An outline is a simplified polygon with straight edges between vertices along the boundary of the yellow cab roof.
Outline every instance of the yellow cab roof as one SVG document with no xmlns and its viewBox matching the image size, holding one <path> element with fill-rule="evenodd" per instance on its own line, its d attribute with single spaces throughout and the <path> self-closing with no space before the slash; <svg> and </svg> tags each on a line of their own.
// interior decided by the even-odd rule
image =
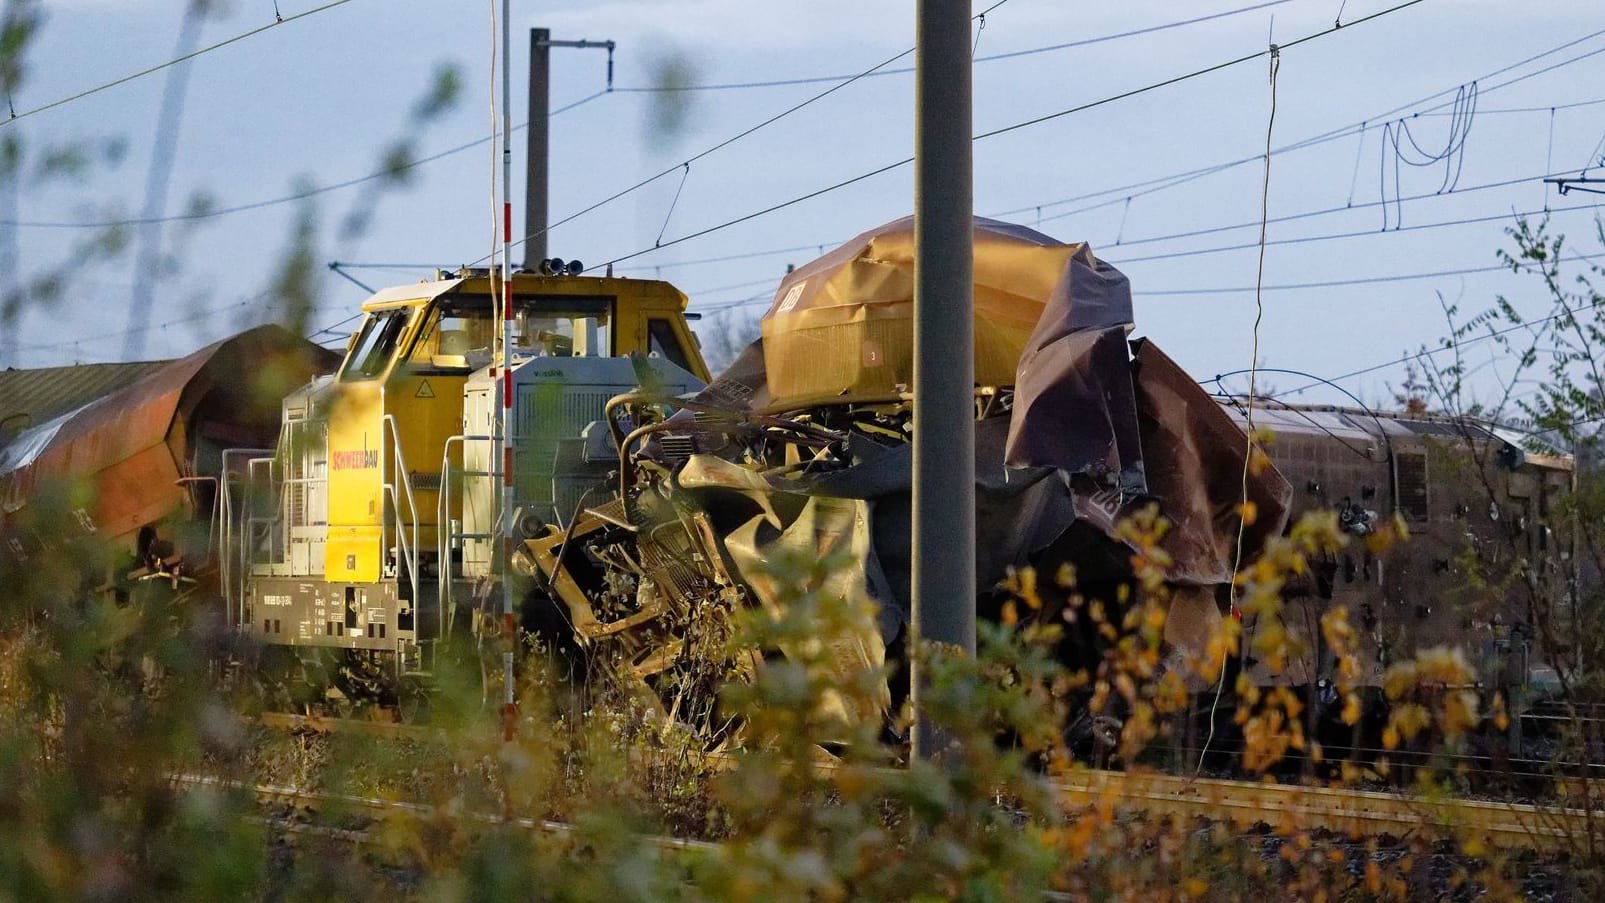
<svg viewBox="0 0 1605 903">
<path fill-rule="evenodd" d="M 661 310 L 684 311 L 688 298 L 672 285 L 660 280 L 645 280 L 614 277 L 555 276 L 518 272 L 512 276 L 514 296 L 541 295 L 570 295 L 588 297 L 607 295 L 629 300 L 638 307 Z M 492 288 L 492 279 L 486 274 L 426 281 L 382 289 L 362 303 L 363 312 L 390 308 L 420 306 L 448 294 L 489 295 Z"/>
</svg>

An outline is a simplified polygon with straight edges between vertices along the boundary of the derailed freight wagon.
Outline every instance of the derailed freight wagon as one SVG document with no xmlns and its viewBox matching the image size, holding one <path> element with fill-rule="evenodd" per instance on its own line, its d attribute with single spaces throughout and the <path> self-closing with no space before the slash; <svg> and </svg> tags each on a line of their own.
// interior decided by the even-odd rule
<svg viewBox="0 0 1605 903">
<path fill-rule="evenodd" d="M 0 574 L 26 567 L 42 550 L 59 549 L 89 537 L 131 562 L 137 577 L 180 570 L 209 571 L 215 562 L 211 530 L 217 524 L 218 485 L 231 468 L 243 472 L 245 460 L 223 454 L 229 447 L 272 447 L 279 432 L 279 402 L 289 390 L 332 366 L 338 356 L 275 325 L 258 326 L 173 361 L 117 366 L 106 382 L 65 369 L 7 372 L 7 398 L 0 401 L 0 417 L 23 428 L 0 444 Z M 13 405 L 24 415 L 11 419 Z"/>
</svg>

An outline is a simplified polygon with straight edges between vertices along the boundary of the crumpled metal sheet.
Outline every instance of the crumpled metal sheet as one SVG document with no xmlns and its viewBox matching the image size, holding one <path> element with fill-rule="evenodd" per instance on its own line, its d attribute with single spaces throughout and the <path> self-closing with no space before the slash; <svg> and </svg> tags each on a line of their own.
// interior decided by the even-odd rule
<svg viewBox="0 0 1605 903">
<path fill-rule="evenodd" d="M 728 552 L 762 605 L 781 616 L 790 600 L 806 592 L 849 601 L 852 605 L 843 615 L 867 613 L 875 608 L 867 604 L 875 564 L 872 558 L 868 503 L 859 500 L 812 496 L 792 523 L 776 534 L 762 529 L 769 519 L 762 516 L 753 518 L 724 539 Z M 795 661 L 806 651 L 816 656 L 820 651 L 845 683 L 858 673 L 880 669 L 885 663 L 884 629 L 867 616 L 826 639 L 807 640 L 815 648 L 804 650 L 782 645 L 782 651 Z M 889 693 L 883 684 L 877 697 L 857 705 L 832 688 L 816 701 L 816 714 L 848 725 L 877 721 L 890 706 Z M 825 574 L 817 585 L 799 585 L 797 573 L 787 573 L 783 579 L 771 569 L 779 557 L 788 555 L 818 560 L 835 556 L 845 564 Z"/>
<path fill-rule="evenodd" d="M 977 535 L 987 538 L 977 546 L 977 597 L 991 594 L 1012 568 L 1028 565 L 1032 556 L 1057 540 L 1082 515 L 1061 473 L 1051 468 L 1007 468 L 1002 463 L 1007 421 L 999 418 L 976 423 L 976 495 Z M 895 637 L 910 614 L 912 451 L 910 443 L 882 446 L 861 442 L 854 466 L 816 478 L 799 480 L 795 489 L 813 495 L 867 500 L 873 541 L 870 553 L 884 580 L 885 592 L 871 590 L 882 607 L 881 626 L 887 637 Z"/>
<path fill-rule="evenodd" d="M 749 412 L 770 409 L 773 405 L 773 398 L 768 387 L 767 363 L 763 338 L 759 338 L 744 349 L 731 364 L 715 377 L 709 385 L 694 396 L 697 402 L 725 407 L 733 411 Z"/>
</svg>

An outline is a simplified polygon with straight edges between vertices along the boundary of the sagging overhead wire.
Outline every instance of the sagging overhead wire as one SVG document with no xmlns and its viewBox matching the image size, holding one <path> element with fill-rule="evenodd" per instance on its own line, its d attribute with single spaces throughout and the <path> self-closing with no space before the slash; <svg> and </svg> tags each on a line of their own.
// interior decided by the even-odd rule
<svg viewBox="0 0 1605 903">
<path fill-rule="evenodd" d="M 1370 463 L 1378 463 L 1372 458 L 1367 449 L 1357 447 L 1337 434 L 1319 420 L 1304 410 L 1279 402 L 1279 410 L 1292 413 L 1314 428 L 1325 434 L 1352 454 Z M 1231 374 L 1219 374 L 1213 379 L 1217 390 L 1209 393 L 1216 400 L 1229 405 L 1240 412 L 1246 412 L 1247 406 L 1244 400 L 1247 396 L 1230 392 L 1221 382 Z M 1312 374 L 1306 374 L 1311 378 L 1319 378 Z M 1271 368 L 1265 368 L 1264 372 L 1271 372 Z M 1341 391 L 1345 391 L 1339 386 L 1333 386 Z"/>
<path fill-rule="evenodd" d="M 1123 245 L 1127 246 L 1195 237 L 1256 227 L 1260 224 L 1255 220 L 1124 240 Z M 1545 173 L 1456 188 L 1449 192 L 1434 192 L 1404 197 L 1405 201 L 1420 200 L 1472 193 L 1540 181 L 1555 174 Z M 1271 218 L 1270 223 L 1281 223 L 1360 210 L 1392 202 L 1376 201 L 1360 204 L 1337 206 L 1304 211 Z"/>
<path fill-rule="evenodd" d="M 274 28 L 344 5 L 352 0 L 332 0 L 322 5 L 287 17 L 276 16 L 274 21 L 167 61 L 22 112 L 13 112 L 3 125 L 80 100 L 118 86 L 131 82 L 254 36 Z"/>
<path fill-rule="evenodd" d="M 1261 50 L 1130 90 L 979 134 L 971 139 L 977 141 L 1005 134 L 1144 94 L 1185 81 L 1200 77 L 1267 56 L 1271 51 Z M 908 157 L 805 194 L 653 246 L 614 258 L 590 269 L 604 268 L 729 228 L 857 183 L 912 163 L 914 157 Z M 1401 3 L 1356 20 L 1343 28 L 1347 29 L 1417 5 L 1425 0 L 1407 0 Z M 1336 32 L 1338 28 L 1333 27 L 1314 32 L 1281 45 L 1280 49 L 1285 50 Z"/>
<path fill-rule="evenodd" d="M 1442 181 L 1437 193 L 1452 191 L 1459 179 L 1463 166 L 1466 144 L 1476 113 L 1479 85 L 1474 81 L 1457 91 L 1450 116 L 1449 131 L 1442 150 L 1428 151 L 1422 148 L 1408 121 L 1402 118 L 1384 124 L 1382 133 L 1383 153 L 1380 159 L 1379 182 L 1379 197 L 1383 199 L 1383 229 L 1388 227 L 1390 206 L 1387 202 L 1391 188 L 1394 227 L 1402 222 L 1402 211 L 1399 200 L 1401 187 L 1401 167 L 1427 168 L 1442 163 L 1444 170 Z M 1387 177 L 1390 163 L 1392 171 L 1391 187 Z"/>
<path fill-rule="evenodd" d="M 1257 441 L 1255 418 L 1255 395 L 1258 377 L 1259 333 L 1265 310 L 1261 291 L 1263 284 L 1273 152 L 1272 139 L 1277 106 L 1277 78 L 1280 66 L 1280 47 L 1272 42 L 1269 47 L 1269 106 L 1264 145 L 1259 250 L 1256 269 L 1255 314 L 1250 331 L 1251 351 L 1248 371 L 1249 393 L 1244 412 L 1246 426 L 1237 533 L 1231 581 L 1228 585 L 1229 614 L 1240 623 L 1244 617 L 1238 603 L 1238 577 L 1241 573 L 1247 528 L 1254 519 L 1249 490 L 1250 477 L 1255 472 L 1254 461 Z M 1201 772 L 1215 734 L 1216 721 L 1215 716 L 1226 680 L 1228 651 L 1223 648 L 1221 665 L 1209 717 L 1210 729 L 1194 771 L 1195 775 Z M 1246 660 L 1247 654 L 1239 639 L 1239 653 Z"/>
<path fill-rule="evenodd" d="M 1589 170 L 1598 167 L 1605 167 L 1605 133 L 1602 133 L 1599 141 L 1589 155 L 1584 164 L 1578 171 L 1580 177 L 1586 177 Z"/>
<path fill-rule="evenodd" d="M 1379 428 L 1379 433 L 1388 445 L 1391 457 L 1391 442 L 1377 412 L 1367 405 L 1357 396 L 1337 383 L 1314 374 L 1294 369 L 1257 366 L 1253 372 L 1300 376 L 1328 386 L 1348 397 L 1361 410 L 1370 416 Z M 1289 408 L 1295 413 L 1354 453 L 1368 461 L 1372 460 L 1367 452 L 1354 447 L 1303 411 Z M 1221 392 L 1211 394 L 1218 398 L 1228 399 L 1236 406 L 1238 398 L 1245 398 L 1227 390 L 1223 380 L 1252 372 L 1247 370 L 1237 370 L 1215 375 L 1211 380 Z M 1275 401 L 1275 394 L 1263 396 L 1252 395 L 1248 396 L 1250 406 L 1256 401 Z M 1199 380 L 1199 384 L 1205 384 L 1205 380 Z"/>
<path fill-rule="evenodd" d="M 1258 153 L 1231 160 L 1091 192 L 994 213 L 999 218 L 1052 208 L 1111 195 L 1129 195 L 1140 196 L 1260 160 Z M 1281 154 L 1314 146 L 1362 132 L 1368 124 L 1388 120 L 1438 98 L 1461 93 L 1465 83 L 1424 96 L 1373 115 L 1362 122 L 1341 126 L 1277 148 L 1274 153 Z M 1481 75 L 1472 81 L 1481 83 L 1583 43 L 1605 35 L 1605 28 L 1568 41 Z M 1605 51 L 1604 46 L 1479 90 L 1482 94 L 1499 90 L 1554 70 L 1588 59 Z M 1414 112 L 1409 118 L 1432 115 L 1436 111 L 1453 104 L 1451 100 Z"/>
</svg>

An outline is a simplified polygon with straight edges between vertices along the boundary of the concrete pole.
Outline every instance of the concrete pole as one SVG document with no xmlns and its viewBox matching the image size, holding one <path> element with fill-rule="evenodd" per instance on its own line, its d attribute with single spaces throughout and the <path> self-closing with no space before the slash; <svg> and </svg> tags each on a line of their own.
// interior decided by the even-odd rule
<svg viewBox="0 0 1605 903">
<path fill-rule="evenodd" d="M 915 639 L 953 645 L 975 654 L 974 350 L 970 0 L 918 0 L 916 49 L 914 426 L 912 619 Z M 923 715 L 923 670 L 916 663 L 910 675 L 916 719 L 911 750 L 914 758 L 930 758 L 947 744 Z"/>
<path fill-rule="evenodd" d="M 547 257 L 548 188 L 550 37 L 547 28 L 532 28 L 530 33 L 529 106 L 527 134 L 527 172 L 523 235 L 525 239 L 523 257 L 525 269 L 538 269 L 539 262 Z"/>
</svg>

